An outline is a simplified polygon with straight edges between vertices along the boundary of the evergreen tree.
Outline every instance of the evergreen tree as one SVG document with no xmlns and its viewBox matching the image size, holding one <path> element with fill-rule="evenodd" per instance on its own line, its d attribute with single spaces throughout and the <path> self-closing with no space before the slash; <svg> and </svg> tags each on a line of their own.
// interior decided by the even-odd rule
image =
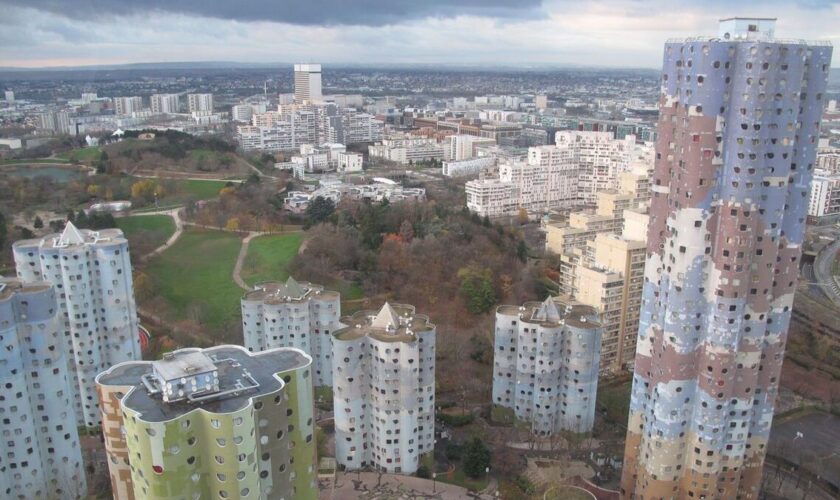
<svg viewBox="0 0 840 500">
<path fill-rule="evenodd" d="M 475 478 L 480 476 L 485 473 L 486 468 L 489 467 L 491 459 L 491 453 L 480 438 L 475 437 L 466 443 L 463 450 L 463 459 L 462 461 L 465 473 L 469 476 Z"/>
</svg>

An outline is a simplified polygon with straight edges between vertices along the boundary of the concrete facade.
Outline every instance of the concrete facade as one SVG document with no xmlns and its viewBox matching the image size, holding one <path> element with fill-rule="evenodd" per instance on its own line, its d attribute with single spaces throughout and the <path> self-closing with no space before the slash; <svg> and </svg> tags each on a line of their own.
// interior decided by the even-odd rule
<svg viewBox="0 0 840 500">
<path fill-rule="evenodd" d="M 321 64 L 294 64 L 294 102 L 299 104 L 320 102 L 323 100 L 322 91 L 322 85 Z"/>
<path fill-rule="evenodd" d="M 191 499 L 214 498 L 235 499 L 258 498 L 282 500 L 317 498 L 311 374 L 311 358 L 300 350 L 284 348 L 253 354 L 238 346 L 218 346 L 206 349 L 183 349 L 167 354 L 162 360 L 130 362 L 115 366 L 97 376 L 97 386 L 101 402 L 106 451 L 115 499 Z"/>
<path fill-rule="evenodd" d="M 298 348 L 312 357 L 314 366 L 313 386 L 332 386 L 332 333 L 343 326 L 339 321 L 341 308 L 339 293 L 327 290 L 321 286 L 306 282 L 297 283 L 291 276 L 285 283 L 267 282 L 258 284 L 241 299 L 241 305 L 244 345 L 252 353 L 280 347 Z"/>
<path fill-rule="evenodd" d="M 498 307 L 496 312 L 493 389 L 493 404 L 512 409 L 518 419 L 531 423 L 531 430 L 535 435 L 546 436 L 562 431 L 581 433 L 590 431 L 594 423 L 602 328 L 594 309 L 575 302 L 566 297 L 550 297 L 542 302 L 528 302 L 521 307 L 506 305 Z"/>
<path fill-rule="evenodd" d="M 669 42 L 665 45 L 645 278 L 621 491 L 622 498 L 661 498 L 758 499 L 799 266 L 823 100 L 832 50 L 829 44 L 774 39 L 772 22 L 749 22 L 724 26 L 748 26 L 747 30 Z"/>
<path fill-rule="evenodd" d="M 153 94 L 150 98 L 150 105 L 152 113 L 159 114 L 171 114 L 179 112 L 179 94 Z"/>
<path fill-rule="evenodd" d="M 199 93 L 195 94 L 187 94 L 188 104 L 188 109 L 189 113 L 212 113 L 214 109 L 214 97 L 212 93 Z"/>
<path fill-rule="evenodd" d="M 0 278 L 0 413 L 0 431 L 3 441 L 3 456 L 0 460 L 0 496 L 9 499 L 78 499 L 88 497 L 76 417 L 72 406 L 73 398 L 64 351 L 63 329 L 54 287 L 46 282 L 23 283 L 17 280 Z"/>
<path fill-rule="evenodd" d="M 120 229 L 108 229 L 99 231 L 79 230 L 69 221 L 63 233 L 49 235 L 41 239 L 23 240 L 14 243 L 13 252 L 18 278 L 25 282 L 48 281 L 56 287 L 68 374 L 71 381 L 74 405 L 79 424 L 91 427 L 99 425 L 100 417 L 94 381 L 96 375 L 114 364 L 141 358 L 138 334 L 138 326 L 128 243 Z"/>
<path fill-rule="evenodd" d="M 337 462 L 351 470 L 369 467 L 386 472 L 413 474 L 420 464 L 420 456 L 434 451 L 435 327 L 425 315 L 416 314 L 413 306 L 387 303 L 378 311 L 361 311 L 342 320 L 346 327 L 335 332 L 333 344 L 333 377 L 336 455 Z"/>
</svg>

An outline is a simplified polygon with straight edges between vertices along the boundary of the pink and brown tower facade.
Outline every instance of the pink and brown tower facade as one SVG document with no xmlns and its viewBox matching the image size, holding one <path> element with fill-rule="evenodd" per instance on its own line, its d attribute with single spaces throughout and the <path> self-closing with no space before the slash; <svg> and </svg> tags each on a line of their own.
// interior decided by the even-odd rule
<svg viewBox="0 0 840 500">
<path fill-rule="evenodd" d="M 832 49 L 828 44 L 774 38 L 775 19 L 722 19 L 719 35 L 669 42 L 665 45 L 646 269 L 621 491 L 623 499 L 697 498 L 716 499 L 758 498 L 762 468 L 774 409 L 798 271 L 822 108 Z"/>
</svg>

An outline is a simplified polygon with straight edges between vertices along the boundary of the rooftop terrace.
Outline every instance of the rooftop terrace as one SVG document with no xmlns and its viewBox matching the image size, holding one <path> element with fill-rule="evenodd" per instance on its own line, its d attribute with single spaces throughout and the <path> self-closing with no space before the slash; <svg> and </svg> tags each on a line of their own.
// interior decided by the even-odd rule
<svg viewBox="0 0 840 500">
<path fill-rule="evenodd" d="M 133 386 L 122 399 L 125 407 L 137 411 L 145 422 L 162 422 L 176 418 L 199 408 L 212 413 L 228 413 L 242 409 L 248 404 L 251 398 L 275 392 L 283 387 L 284 382 L 274 375 L 278 373 L 308 366 L 312 359 L 300 350 L 289 348 L 279 348 L 251 354 L 241 347 L 228 345 L 204 349 L 183 349 L 173 352 L 170 358 L 159 361 L 142 361 L 121 363 L 100 374 L 97 378 L 97 383 L 107 386 Z M 202 391 L 199 395 L 168 402 L 164 400 L 161 375 L 166 379 L 186 378 L 192 374 L 208 373 L 216 370 L 218 378 L 218 387 Z"/>
</svg>

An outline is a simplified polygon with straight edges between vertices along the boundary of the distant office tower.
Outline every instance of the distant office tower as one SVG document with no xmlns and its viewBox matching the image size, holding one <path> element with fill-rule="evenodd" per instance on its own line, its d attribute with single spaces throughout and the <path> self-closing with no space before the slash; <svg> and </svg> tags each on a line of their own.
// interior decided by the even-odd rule
<svg viewBox="0 0 840 500">
<path fill-rule="evenodd" d="M 496 314 L 493 385 L 493 404 L 513 410 L 517 418 L 531 423 L 532 433 L 545 436 L 562 431 L 581 433 L 591 431 L 594 421 L 602 328 L 595 309 L 575 302 L 566 297 L 549 298 L 542 302 L 530 302 L 521 307 L 508 305 L 497 307 Z"/>
<path fill-rule="evenodd" d="M 15 101 L 15 96 L 14 92 L 10 90 L 6 90 L 4 93 L 5 100 L 7 103 L 11 103 Z"/>
<path fill-rule="evenodd" d="M 114 107 L 116 115 L 129 115 L 142 109 L 142 98 L 138 96 L 134 96 L 130 97 L 114 97 Z"/>
<path fill-rule="evenodd" d="M 0 360 L 0 431 L 3 441 L 3 456 L 0 460 L 0 496 L 8 499 L 57 498 L 87 498 L 87 494 L 76 417 L 72 407 L 72 394 L 63 347 L 63 332 L 53 286 L 45 282 L 22 283 L 16 280 L 0 278 Z"/>
<path fill-rule="evenodd" d="M 103 431 L 114 498 L 118 500 L 135 499 L 201 499 L 205 498 L 317 499 L 311 373 L 311 358 L 297 349 L 275 349 L 252 355 L 240 346 L 217 346 L 206 349 L 181 349 L 165 355 L 162 360 L 129 362 L 116 365 L 96 377 L 102 411 Z"/>
<path fill-rule="evenodd" d="M 56 287 L 64 345 L 73 395 L 74 406 L 79 424 L 91 427 L 99 425 L 100 416 L 95 391 L 94 377 L 101 371 L 117 363 L 141 358 L 128 243 L 119 229 L 108 229 L 99 231 L 79 230 L 69 221 L 63 233 L 49 235 L 40 239 L 22 240 L 14 243 L 13 250 L 18 278 L 26 282 L 48 281 Z"/>
<path fill-rule="evenodd" d="M 665 45 L 645 280 L 621 491 L 624 498 L 758 498 L 797 277 L 824 91 L 832 52 L 829 44 L 774 39 L 775 20 L 734 18 L 721 21 L 719 36 L 691 38 Z"/>
<path fill-rule="evenodd" d="M 294 101 L 299 104 L 308 103 L 317 103 L 323 101 L 322 91 L 321 68 L 321 64 L 294 64 Z"/>
<path fill-rule="evenodd" d="M 340 294 L 307 282 L 298 283 L 290 276 L 285 283 L 275 282 L 260 283 L 241 299 L 241 308 L 245 347 L 252 353 L 279 347 L 291 347 L 298 348 L 310 355 L 314 362 L 314 386 L 332 386 L 332 333 L 340 327 Z"/>
<path fill-rule="evenodd" d="M 199 94 L 188 94 L 188 109 L 190 113 L 203 112 L 213 113 L 214 107 L 214 98 L 212 93 L 201 93 Z"/>
<path fill-rule="evenodd" d="M 154 114 L 169 114 L 178 113 L 179 109 L 179 94 L 153 94 L 150 99 L 151 109 Z"/>
<path fill-rule="evenodd" d="M 96 92 L 85 92 L 81 93 L 81 99 L 84 103 L 88 104 L 98 99 L 98 96 Z"/>
<path fill-rule="evenodd" d="M 334 333 L 333 365 L 336 460 L 348 469 L 371 467 L 384 472 L 411 474 L 417 471 L 421 455 L 434 451 L 435 327 L 425 315 L 416 314 L 413 306 L 386 303 L 379 311 L 361 311 L 342 320 L 347 326 Z"/>
</svg>

